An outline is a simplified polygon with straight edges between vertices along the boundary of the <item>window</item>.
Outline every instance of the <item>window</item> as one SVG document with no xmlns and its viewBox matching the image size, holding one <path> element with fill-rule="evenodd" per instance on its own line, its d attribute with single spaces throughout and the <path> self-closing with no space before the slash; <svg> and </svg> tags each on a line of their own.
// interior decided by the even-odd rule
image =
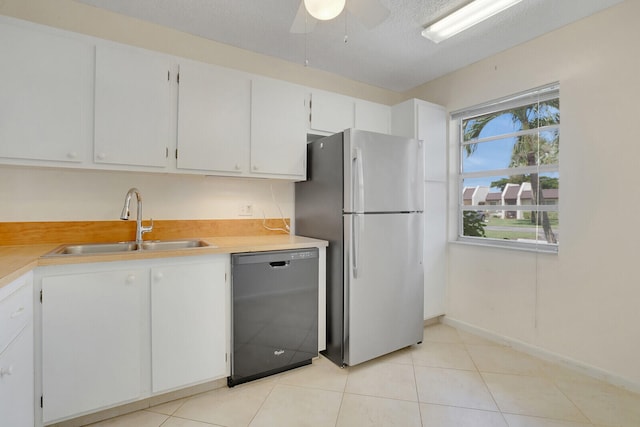
<svg viewBox="0 0 640 427">
<path fill-rule="evenodd" d="M 559 85 L 554 84 L 461 111 L 452 113 L 451 117 L 459 126 L 460 165 L 459 184 L 459 240 L 505 246 L 551 251 L 557 251 L 560 233 L 559 222 L 559 158 L 560 122 Z"/>
</svg>

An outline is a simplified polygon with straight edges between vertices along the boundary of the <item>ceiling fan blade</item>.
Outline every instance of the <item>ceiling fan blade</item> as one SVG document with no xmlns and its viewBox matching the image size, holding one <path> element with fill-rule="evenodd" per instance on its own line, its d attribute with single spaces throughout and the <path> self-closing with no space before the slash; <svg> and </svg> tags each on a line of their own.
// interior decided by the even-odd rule
<svg viewBox="0 0 640 427">
<path fill-rule="evenodd" d="M 310 15 L 307 11 L 304 5 L 304 1 L 300 0 L 300 5 L 297 12 L 290 29 L 290 33 L 296 33 L 301 34 L 308 33 L 312 32 L 317 22 L 317 20 Z"/>
<path fill-rule="evenodd" d="M 346 7 L 366 28 L 371 29 L 383 22 L 389 15 L 390 11 L 382 4 L 377 0 L 347 0 Z"/>
</svg>

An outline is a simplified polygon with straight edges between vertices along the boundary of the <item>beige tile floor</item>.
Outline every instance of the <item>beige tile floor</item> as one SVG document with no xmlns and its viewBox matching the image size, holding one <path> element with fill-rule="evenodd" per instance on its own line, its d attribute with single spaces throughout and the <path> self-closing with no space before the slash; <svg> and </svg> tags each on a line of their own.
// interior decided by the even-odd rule
<svg viewBox="0 0 640 427">
<path fill-rule="evenodd" d="M 349 426 L 510 427 L 640 427 L 640 395 L 629 392 L 442 324 L 425 327 L 423 343 L 351 368 L 340 369 L 324 358 L 316 359 L 312 365 L 230 389 L 224 388 L 168 403 L 98 423 L 93 427 L 134 427 L 279 426 L 345 427 Z"/>
</svg>

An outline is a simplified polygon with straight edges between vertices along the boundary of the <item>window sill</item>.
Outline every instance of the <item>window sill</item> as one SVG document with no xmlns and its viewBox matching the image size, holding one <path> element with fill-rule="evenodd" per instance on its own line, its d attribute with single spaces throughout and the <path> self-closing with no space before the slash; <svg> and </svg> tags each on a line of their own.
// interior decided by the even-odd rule
<svg viewBox="0 0 640 427">
<path fill-rule="evenodd" d="M 553 246 L 542 245 L 536 246 L 532 244 L 525 244 L 511 241 L 507 242 L 495 242 L 478 239 L 460 238 L 457 240 L 452 240 L 448 243 L 453 244 L 467 246 L 472 246 L 501 249 L 512 251 L 519 251 L 540 254 L 558 255 L 559 250 L 558 246 Z"/>
</svg>

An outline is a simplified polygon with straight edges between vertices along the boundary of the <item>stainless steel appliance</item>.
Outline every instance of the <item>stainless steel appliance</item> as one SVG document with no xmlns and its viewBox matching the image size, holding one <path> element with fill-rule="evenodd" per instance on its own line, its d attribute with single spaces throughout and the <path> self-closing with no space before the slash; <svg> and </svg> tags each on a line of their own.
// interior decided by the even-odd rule
<svg viewBox="0 0 640 427">
<path fill-rule="evenodd" d="M 318 248 L 231 254 L 232 278 L 231 282 L 232 302 L 232 342 L 231 373 L 227 381 L 230 387 L 235 385 L 311 363 L 311 359 L 318 356 Z"/>
<path fill-rule="evenodd" d="M 324 354 L 337 365 L 354 365 L 422 341 L 423 333 L 423 268 L 422 263 L 424 179 L 423 147 L 421 141 L 351 129 L 307 144 L 307 181 L 295 183 L 295 229 L 297 234 L 328 240 L 327 258 L 327 348 Z"/>
</svg>

